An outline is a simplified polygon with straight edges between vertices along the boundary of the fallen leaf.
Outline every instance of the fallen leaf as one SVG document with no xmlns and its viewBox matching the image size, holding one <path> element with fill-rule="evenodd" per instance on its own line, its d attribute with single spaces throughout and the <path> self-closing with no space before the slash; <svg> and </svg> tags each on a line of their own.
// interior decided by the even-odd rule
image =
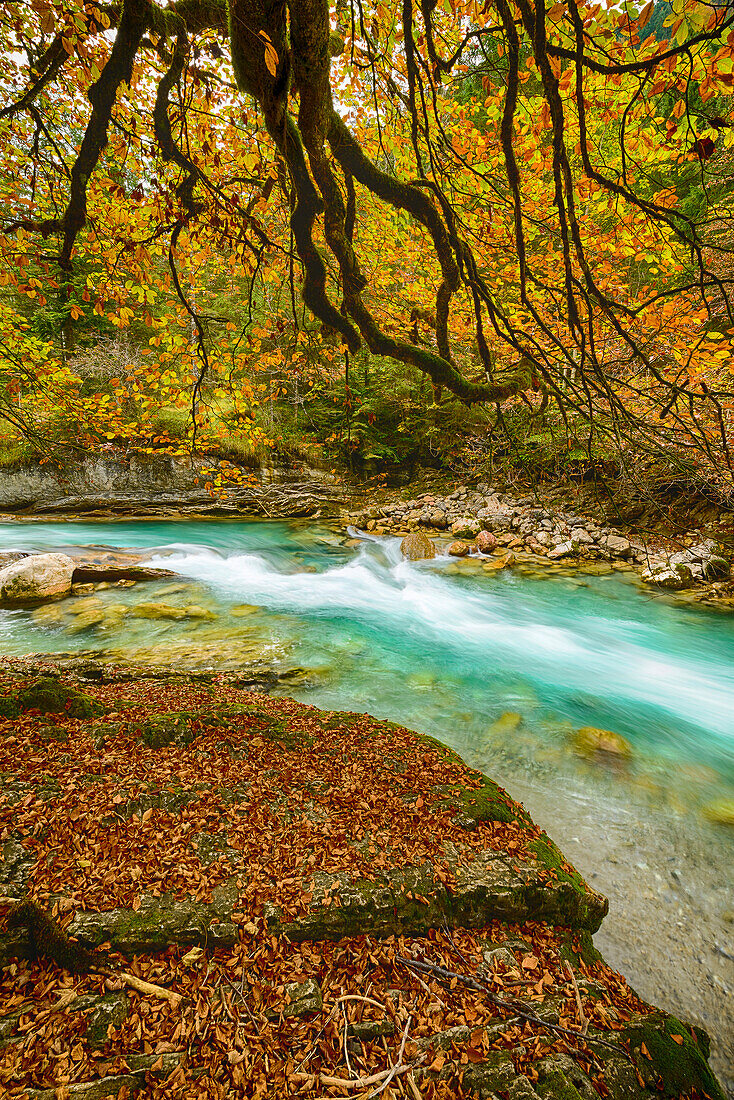
<svg viewBox="0 0 734 1100">
<path fill-rule="evenodd" d="M 188 966 L 193 965 L 199 961 L 204 954 L 204 950 L 199 947 L 193 947 L 182 957 L 181 962 Z"/>
</svg>

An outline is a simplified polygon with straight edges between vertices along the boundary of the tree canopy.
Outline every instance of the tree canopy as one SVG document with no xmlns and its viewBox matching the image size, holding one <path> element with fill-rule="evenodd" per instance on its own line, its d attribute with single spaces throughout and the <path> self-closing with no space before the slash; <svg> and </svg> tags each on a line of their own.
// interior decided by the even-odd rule
<svg viewBox="0 0 734 1100">
<path fill-rule="evenodd" d="M 26 434 L 34 432 L 43 400 L 73 417 L 105 414 L 112 439 L 125 422 L 126 404 L 142 396 L 159 407 L 189 379 L 195 405 L 211 379 L 230 389 L 238 416 L 248 416 L 255 398 L 252 361 L 283 380 L 306 353 L 335 366 L 365 351 L 428 377 L 437 400 L 447 393 L 467 404 L 522 402 L 537 416 L 550 405 L 584 423 L 589 439 L 607 437 L 622 446 L 696 457 L 714 480 L 731 485 L 734 419 L 732 278 L 734 4 L 671 0 L 611 7 L 579 0 L 403 0 L 400 5 L 368 0 L 238 0 L 31 0 L 0 5 L 3 69 L 0 79 L 0 416 Z M 112 366 L 107 388 L 85 390 L 69 357 L 89 332 L 99 339 L 128 327 L 148 358 L 125 375 Z M 17 398 L 28 385 L 35 391 L 32 416 Z"/>
</svg>

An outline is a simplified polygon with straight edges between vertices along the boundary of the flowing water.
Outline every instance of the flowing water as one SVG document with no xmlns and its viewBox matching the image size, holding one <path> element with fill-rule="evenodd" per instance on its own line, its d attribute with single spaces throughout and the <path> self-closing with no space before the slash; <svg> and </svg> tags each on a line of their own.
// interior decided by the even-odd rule
<svg viewBox="0 0 734 1100">
<path fill-rule="evenodd" d="M 364 711 L 434 734 L 509 789 L 598 888 L 611 896 L 612 914 L 597 940 L 611 961 L 634 979 L 643 994 L 700 1020 L 720 1038 L 716 1063 L 725 1065 L 732 987 L 731 828 L 710 821 L 716 806 L 734 798 L 734 617 L 671 602 L 640 588 L 631 574 L 486 573 L 477 561 L 402 562 L 397 538 L 348 540 L 314 524 L 236 521 L 85 522 L 0 524 L 0 550 L 99 546 L 149 548 L 152 559 L 182 578 L 96 592 L 92 597 L 26 610 L 0 611 L 0 653 L 98 653 L 117 661 L 170 662 L 178 667 L 241 668 L 258 659 L 288 671 L 287 693 L 321 707 Z M 574 731 L 586 725 L 613 731 L 630 743 L 631 758 L 590 759 L 581 753 Z"/>
</svg>

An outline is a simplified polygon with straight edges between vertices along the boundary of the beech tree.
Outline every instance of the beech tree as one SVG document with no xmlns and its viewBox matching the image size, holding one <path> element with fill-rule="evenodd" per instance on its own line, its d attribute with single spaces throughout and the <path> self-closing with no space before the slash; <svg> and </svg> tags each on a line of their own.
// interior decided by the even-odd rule
<svg viewBox="0 0 734 1100">
<path fill-rule="evenodd" d="M 182 249 L 207 249 L 209 265 L 231 261 L 249 278 L 268 275 L 299 293 L 326 340 L 349 356 L 362 347 L 427 374 L 435 388 L 468 403 L 522 401 L 541 412 L 550 402 L 621 444 L 694 453 L 731 483 L 732 469 L 732 142 L 728 108 L 734 84 L 734 4 L 673 0 L 655 13 L 656 34 L 645 32 L 656 3 L 608 8 L 587 0 L 405 0 L 399 5 L 363 0 L 226 0 L 33 0 L 0 5 L 4 61 L 0 140 L 3 175 L 0 239 L 3 284 L 43 305 L 52 291 L 67 308 L 68 325 L 95 314 L 123 327 L 159 293 L 163 260 L 176 296 L 198 339 L 195 390 L 212 364 L 195 287 L 180 271 Z M 75 298 L 81 260 L 93 266 Z M 159 364 L 159 387 L 176 384 Z M 6 394 L 4 416 L 18 416 Z"/>
</svg>

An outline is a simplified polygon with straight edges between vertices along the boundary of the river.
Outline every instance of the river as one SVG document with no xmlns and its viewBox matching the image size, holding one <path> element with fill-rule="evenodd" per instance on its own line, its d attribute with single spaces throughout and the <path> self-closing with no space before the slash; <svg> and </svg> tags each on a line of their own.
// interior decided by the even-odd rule
<svg viewBox="0 0 734 1100">
<path fill-rule="evenodd" d="M 287 693 L 320 707 L 364 711 L 430 733 L 457 750 L 469 764 L 485 771 L 519 799 L 597 889 L 610 896 L 611 913 L 595 940 L 609 961 L 624 973 L 643 996 L 705 1025 L 715 1037 L 714 1065 L 725 1079 L 733 1061 L 732 828 L 713 822 L 716 805 L 734 798 L 734 617 L 673 602 L 642 589 L 631 574 L 527 575 L 521 570 L 486 573 L 478 562 L 402 562 L 397 538 L 349 539 L 314 524 L 252 521 L 152 521 L 61 523 L 19 522 L 0 525 L 0 549 L 57 549 L 95 545 L 150 548 L 152 559 L 183 579 L 98 591 L 85 601 L 65 601 L 36 610 L 0 611 L 0 651 L 6 654 L 99 653 L 109 660 L 170 663 L 180 668 L 239 668 L 258 659 L 284 669 L 302 668 L 288 680 Z M 575 731 L 588 726 L 610 730 L 627 740 L 631 756 L 588 757 Z"/>
</svg>

